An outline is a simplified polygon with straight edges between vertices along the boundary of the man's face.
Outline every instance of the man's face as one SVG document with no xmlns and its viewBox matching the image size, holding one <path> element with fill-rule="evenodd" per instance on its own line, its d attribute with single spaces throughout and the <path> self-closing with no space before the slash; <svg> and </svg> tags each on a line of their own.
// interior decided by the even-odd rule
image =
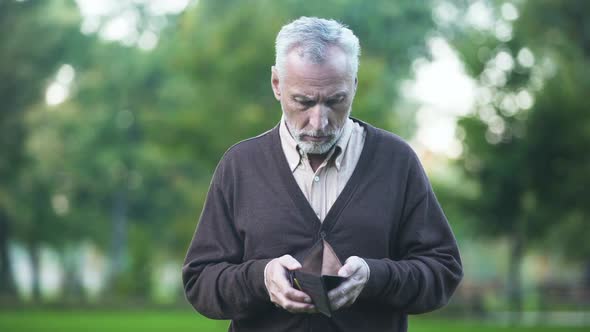
<svg viewBox="0 0 590 332">
<path fill-rule="evenodd" d="M 272 84 L 274 95 L 280 102 L 288 129 L 299 146 L 307 154 L 323 154 L 330 150 L 340 136 L 343 127 L 350 113 L 352 103 L 356 89 L 357 80 L 351 73 L 345 53 L 337 47 L 331 47 L 324 63 L 315 64 L 299 56 L 296 49 L 292 50 L 287 57 L 284 70 L 280 78 L 276 69 L 272 67 Z"/>
</svg>

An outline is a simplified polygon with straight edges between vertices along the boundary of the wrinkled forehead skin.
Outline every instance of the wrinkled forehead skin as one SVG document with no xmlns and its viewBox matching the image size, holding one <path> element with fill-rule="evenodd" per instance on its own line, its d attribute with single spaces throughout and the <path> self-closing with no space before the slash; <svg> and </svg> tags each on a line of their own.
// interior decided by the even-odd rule
<svg viewBox="0 0 590 332">
<path fill-rule="evenodd" d="M 349 93 L 351 88 L 353 88 L 355 79 L 350 68 L 349 60 L 345 53 L 337 46 L 332 46 L 327 50 L 325 58 L 320 62 L 315 61 L 306 56 L 302 56 L 301 50 L 296 48 L 289 52 L 286 59 L 285 68 L 282 79 L 284 84 L 288 87 L 295 87 L 307 91 L 295 91 L 299 93 L 306 95 L 314 96 L 318 93 L 325 94 L 337 93 L 337 90 L 344 90 Z"/>
</svg>

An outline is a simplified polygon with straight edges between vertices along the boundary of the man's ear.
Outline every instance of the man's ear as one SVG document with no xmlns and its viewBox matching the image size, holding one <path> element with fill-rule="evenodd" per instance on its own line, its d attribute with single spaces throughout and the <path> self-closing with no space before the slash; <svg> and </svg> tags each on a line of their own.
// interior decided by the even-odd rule
<svg viewBox="0 0 590 332">
<path fill-rule="evenodd" d="M 275 66 L 271 66 L 271 84 L 274 95 L 277 100 L 280 101 L 281 92 L 280 91 L 280 82 L 279 78 L 278 71 Z"/>
</svg>

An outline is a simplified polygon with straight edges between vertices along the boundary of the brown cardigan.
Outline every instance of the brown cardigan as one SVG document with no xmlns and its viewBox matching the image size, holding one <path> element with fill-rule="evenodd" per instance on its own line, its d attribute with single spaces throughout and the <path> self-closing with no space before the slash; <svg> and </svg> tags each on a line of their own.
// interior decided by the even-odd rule
<svg viewBox="0 0 590 332">
<path fill-rule="evenodd" d="M 230 331 L 407 331 L 407 313 L 423 313 L 439 308 L 447 303 L 462 277 L 462 267 L 455 239 L 418 159 L 410 147 L 397 136 L 359 121 L 367 133 L 364 149 L 355 170 L 323 222 L 319 220 L 293 178 L 281 147 L 278 126 L 262 135 L 239 143 L 227 151 L 216 169 L 197 229 L 186 256 L 182 274 L 187 299 L 197 311 L 210 318 L 232 320 Z M 365 258 L 371 270 L 370 278 L 358 299 L 351 307 L 337 310 L 331 319 L 319 314 L 293 314 L 272 305 L 264 284 L 263 273 L 265 265 L 272 259 L 288 253 L 299 259 L 323 234 L 342 261 L 353 255 Z"/>
</svg>

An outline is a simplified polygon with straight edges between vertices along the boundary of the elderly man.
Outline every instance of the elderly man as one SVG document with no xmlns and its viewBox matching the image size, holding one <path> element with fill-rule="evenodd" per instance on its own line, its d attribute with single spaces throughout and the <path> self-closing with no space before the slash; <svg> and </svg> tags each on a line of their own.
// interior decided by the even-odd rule
<svg viewBox="0 0 590 332">
<path fill-rule="evenodd" d="M 272 90 L 282 109 L 282 119 L 276 127 L 258 136 L 236 144 L 227 151 L 216 169 L 198 226 L 186 257 L 182 273 L 187 298 L 197 311 L 210 318 L 232 320 L 229 331 L 407 331 L 407 314 L 431 311 L 446 304 L 462 277 L 462 267 L 455 239 L 418 159 L 410 147 L 397 136 L 350 117 L 351 107 L 357 87 L 357 72 L 360 49 L 358 40 L 351 30 L 332 20 L 302 17 L 283 27 L 276 38 L 276 62 L 271 74 Z M 345 280 L 328 294 L 332 317 L 319 314 L 310 296 L 291 283 L 288 273 L 302 268 L 300 258 L 321 239 L 329 243 L 337 257 L 344 263 L 337 273 Z"/>
</svg>

